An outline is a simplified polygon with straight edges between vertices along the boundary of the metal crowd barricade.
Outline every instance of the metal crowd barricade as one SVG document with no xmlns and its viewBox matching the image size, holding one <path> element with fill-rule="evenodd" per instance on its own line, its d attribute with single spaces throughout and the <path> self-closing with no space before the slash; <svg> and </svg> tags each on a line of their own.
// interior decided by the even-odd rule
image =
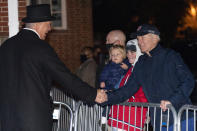
<svg viewBox="0 0 197 131">
<path fill-rule="evenodd" d="M 101 106 L 97 105 L 88 105 L 81 102 L 79 102 L 78 105 L 79 108 L 78 109 L 75 113 L 76 113 L 75 118 L 75 126 L 74 131 L 101 131 L 100 125 L 99 123 L 101 118 L 102 108 Z"/>
<path fill-rule="evenodd" d="M 177 122 L 178 126 L 178 131 L 181 131 L 181 125 L 182 127 L 181 123 L 181 119 L 185 113 L 186 119 L 185 118 L 186 122 L 185 125 L 186 123 L 185 128 L 185 129 L 182 130 L 187 131 L 189 130 L 189 123 L 188 118 L 189 120 L 189 113 L 191 117 L 192 120 L 193 118 L 193 123 L 192 123 L 194 127 L 193 126 L 194 131 L 196 131 L 196 116 L 197 106 L 191 105 L 186 105 L 182 106 L 179 110 L 178 115 L 178 119 L 177 117 L 178 121 L 177 119 L 178 123 Z"/>
<path fill-rule="evenodd" d="M 53 120 L 53 127 L 52 131 L 72 131 L 71 128 L 74 128 L 74 120 L 73 120 L 75 117 L 75 113 L 77 102 L 71 95 L 67 94 L 64 93 L 57 88 L 52 88 L 51 93 L 50 91 L 51 98 L 52 96 L 53 101 L 57 101 L 61 102 L 61 106 L 63 105 L 64 108 L 61 111 L 60 119 L 57 121 L 58 120 Z M 68 107 L 66 110 L 65 108 L 65 104 L 69 106 Z M 59 112 L 56 110 L 55 110 L 55 111 Z M 57 106 L 56 108 L 58 108 Z M 71 117 L 72 115 L 72 119 Z M 72 127 L 71 125 L 72 123 Z"/>
<path fill-rule="evenodd" d="M 126 102 L 127 103 L 122 103 L 117 105 L 115 115 L 114 115 L 113 110 L 113 105 L 111 108 L 110 114 L 112 114 L 109 118 L 108 122 L 106 122 L 104 127 L 106 127 L 102 129 L 105 131 L 111 130 L 111 131 L 115 130 L 120 131 L 128 131 L 130 130 L 135 131 L 150 130 L 149 123 L 146 122 L 144 125 L 146 126 L 143 126 L 142 125 L 143 110 L 147 110 L 147 117 L 149 120 L 149 115 L 154 116 L 154 118 L 151 122 L 152 128 L 151 130 L 156 131 L 160 130 L 161 131 L 163 126 L 167 128 L 165 129 L 168 131 L 169 127 L 169 120 L 172 119 L 173 119 L 173 130 L 176 131 L 177 129 L 177 114 L 173 106 L 171 105 L 166 106 L 168 107 L 168 108 L 166 112 L 167 116 L 165 121 L 165 125 L 163 125 L 164 123 L 164 119 L 163 121 L 164 116 L 164 112 L 161 110 L 160 105 L 161 104 L 147 103 L 138 103 L 134 102 L 130 103 Z M 133 108 L 135 109 L 135 115 L 133 116 L 131 116 L 131 114 L 128 115 L 132 117 L 133 117 L 134 121 L 135 122 L 131 124 L 131 119 L 130 117 L 126 120 L 128 121 L 126 123 L 125 120 L 124 115 L 126 118 L 127 113 L 125 116 L 125 109 L 128 108 L 129 108 L 129 114 L 130 112 L 132 107 Z M 138 116 L 138 115 L 141 117 L 140 120 L 140 125 L 139 122 L 137 127 L 136 121 Z M 121 119 L 120 121 L 119 118 L 120 113 L 123 113 Z M 122 106 L 122 112 L 119 113 L 119 108 L 121 108 Z M 155 125 L 159 122 L 159 128 Z M 160 117 L 159 121 L 157 115 L 161 116 Z M 116 121 L 115 126 L 114 126 L 113 122 Z M 112 115 L 116 116 L 116 118 L 112 117 L 114 116 Z M 139 110 L 140 108 L 140 114 L 139 112 L 138 108 Z M 125 130 L 125 126 L 126 124 L 126 128 Z M 169 115 L 172 114 L 172 116 Z M 145 127 L 147 128 L 145 129 L 144 127 Z M 109 121 L 110 119 L 110 123 Z M 111 126 L 110 124 L 111 122 Z"/>
<path fill-rule="evenodd" d="M 63 131 L 61 130 L 68 131 L 72 131 L 73 119 L 73 112 L 70 106 L 67 104 L 60 102 L 53 101 L 55 102 L 53 102 L 54 106 L 53 118 L 54 122 L 53 129 L 55 131 Z M 63 120 L 66 123 L 62 123 Z"/>
<path fill-rule="evenodd" d="M 67 94 L 63 92 L 57 88 L 52 88 L 51 93 L 50 91 L 51 98 L 52 96 L 53 101 L 59 101 L 65 103 L 66 103 L 71 106 L 72 109 L 75 110 L 75 107 L 77 102 L 73 97 L 72 95 L 68 94 Z"/>
<path fill-rule="evenodd" d="M 51 92 L 51 96 L 54 101 L 60 101 L 63 103 L 67 103 L 71 108 L 73 112 L 72 130 L 77 131 L 101 131 L 101 129 L 99 125 L 99 122 L 101 118 L 102 107 L 98 105 L 92 105 L 92 106 L 85 104 L 80 101 L 76 101 L 70 94 L 66 94 L 61 91 L 57 88 L 53 88 Z M 66 128 L 68 131 L 68 127 L 71 125 L 67 124 L 71 121 L 68 119 L 60 119 L 59 121 L 60 131 L 64 131 Z M 53 131 L 56 131 L 57 128 L 57 126 L 58 128 L 56 120 L 53 124 Z M 65 116 L 67 115 L 62 115 Z"/>
<path fill-rule="evenodd" d="M 57 128 L 58 126 L 58 122 L 54 120 L 53 128 L 54 126 L 53 131 L 59 130 L 60 131 L 74 130 L 75 131 L 111 131 L 108 129 L 112 128 L 109 122 L 110 119 L 113 120 L 116 120 L 112 118 L 114 116 L 110 116 L 108 121 L 103 124 L 101 124 L 102 113 L 104 109 L 104 108 L 98 105 L 88 105 L 81 102 L 76 101 L 71 95 L 71 97 L 57 89 L 53 89 L 51 92 L 51 95 L 54 101 L 62 101 L 60 102 L 65 103 L 71 108 L 66 111 L 61 110 L 64 112 L 61 116 L 63 116 L 66 118 L 60 117 L 59 128 Z M 142 114 L 143 110 L 147 110 L 146 116 L 149 118 L 150 114 L 154 118 L 151 122 L 151 124 L 147 123 L 144 124 L 145 128 L 146 126 L 146 131 L 152 130 L 155 131 L 162 130 L 163 125 L 164 121 L 163 119 L 165 115 L 164 116 L 163 112 L 160 107 L 160 104 L 148 103 L 140 103 L 130 102 L 132 103 L 125 102 L 127 103 L 123 103 L 116 105 L 118 106 L 122 106 L 123 110 L 126 108 L 134 108 L 135 110 L 135 115 L 131 118 L 135 120 L 135 121 L 132 125 L 128 120 L 128 122 L 124 122 L 124 116 L 122 120 L 115 119 L 119 122 L 121 122 L 126 125 L 133 128 L 132 131 L 140 131 L 144 130 L 144 128 L 142 122 L 142 118 L 140 121 L 140 126 L 136 125 L 136 118 L 137 118 L 139 114 Z M 166 131 L 168 131 L 169 126 L 169 121 L 173 119 L 173 125 L 174 131 L 177 131 L 177 114 L 173 106 L 169 105 L 168 106 L 168 110 L 166 111 L 167 115 L 165 122 Z M 68 110 L 72 110 L 72 120 L 71 118 L 68 114 Z M 160 125 L 158 129 L 156 126 L 159 121 Z M 140 109 L 142 113 L 137 113 L 139 108 Z M 111 113 L 113 109 L 113 105 L 112 107 L 108 107 L 108 109 L 112 109 Z M 108 118 L 108 111 L 106 111 L 106 114 Z M 163 118 L 161 119 L 157 120 L 158 116 L 160 116 L 159 118 Z M 117 115 L 118 117 L 119 113 L 117 110 Z M 121 126 L 122 130 L 125 127 Z M 150 125 L 152 125 L 151 129 Z M 130 129 L 129 127 L 128 130 Z"/>
<path fill-rule="evenodd" d="M 112 126 L 109 126 L 109 119 L 105 124 L 101 124 L 102 113 L 104 109 L 104 108 L 98 105 L 90 106 L 81 102 L 81 103 L 78 104 L 78 110 L 76 110 L 75 120 L 74 124 L 75 123 L 74 131 L 113 131 L 112 128 Z M 148 103 L 130 103 L 126 102 L 128 103 L 122 103 L 117 106 L 121 106 L 125 107 L 126 106 L 131 108 L 131 107 L 135 108 L 135 113 L 134 117 L 135 121 L 138 114 L 136 114 L 137 111 L 136 110 L 138 107 L 143 113 L 143 111 L 146 107 L 147 111 L 147 116 L 154 115 L 154 119 L 152 122 L 152 129 L 150 129 L 149 125 L 151 124 L 147 123 L 146 124 L 146 129 L 147 131 L 151 130 L 155 131 L 162 130 L 163 119 L 158 120 L 156 119 L 157 115 L 160 115 L 160 118 L 163 118 L 164 115 L 163 112 L 160 107 L 160 104 Z M 170 118 L 173 119 L 173 125 L 174 131 L 178 130 L 177 129 L 177 114 L 173 106 L 169 105 L 168 105 L 167 115 L 166 126 L 166 131 L 168 131 L 169 125 L 169 120 Z M 144 127 L 141 126 L 139 127 L 136 126 L 136 121 L 133 125 L 128 122 L 124 122 L 124 117 L 123 120 L 112 119 L 113 115 L 110 119 L 118 121 L 135 128 L 131 131 L 139 131 L 144 130 Z M 158 121 L 160 125 L 158 130 L 158 128 L 156 128 L 156 124 Z M 142 122 L 142 118 L 141 120 L 141 124 L 139 125 L 143 125 Z M 112 105 L 111 110 L 112 111 L 113 110 L 113 106 Z M 153 114 L 149 112 L 152 110 L 153 112 Z M 122 128 L 118 130 L 117 131 L 121 130 L 122 131 L 121 129 L 123 129 L 123 125 Z M 111 108 L 107 107 L 107 110 Z M 106 115 L 107 114 L 108 111 L 106 111 Z M 119 115 L 118 111 L 117 114 L 118 115 Z M 156 113 L 161 112 L 158 114 Z M 169 115 L 172 114 L 172 116 Z M 109 117 L 108 116 L 108 115 L 105 116 Z M 130 127 L 128 130 L 129 131 Z"/>
</svg>

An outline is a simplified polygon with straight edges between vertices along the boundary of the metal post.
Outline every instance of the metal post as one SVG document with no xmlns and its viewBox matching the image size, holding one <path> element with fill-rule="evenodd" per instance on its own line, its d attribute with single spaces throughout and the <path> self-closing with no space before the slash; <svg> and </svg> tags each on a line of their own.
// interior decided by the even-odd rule
<svg viewBox="0 0 197 131">
<path fill-rule="evenodd" d="M 11 37 L 17 34 L 19 30 L 19 26 L 18 15 L 18 0 L 8 0 L 8 17 L 9 23 L 8 21 L 9 31 L 9 37 Z"/>
</svg>

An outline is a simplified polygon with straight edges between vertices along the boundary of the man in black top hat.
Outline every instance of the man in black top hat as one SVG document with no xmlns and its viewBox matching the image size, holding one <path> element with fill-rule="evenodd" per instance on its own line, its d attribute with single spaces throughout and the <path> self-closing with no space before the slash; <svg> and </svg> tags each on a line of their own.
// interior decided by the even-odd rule
<svg viewBox="0 0 197 131">
<path fill-rule="evenodd" d="M 26 23 L 26 28 L 22 29 L 18 34 L 9 39 L 4 42 L 0 48 L 0 117 L 0 131 L 52 131 L 52 112 L 50 94 L 51 84 L 53 80 L 59 83 L 63 87 L 62 90 L 72 94 L 82 100 L 88 103 L 94 103 L 95 101 L 99 103 L 105 100 L 106 96 L 104 91 L 93 88 L 83 82 L 77 77 L 72 74 L 58 58 L 56 54 L 52 48 L 44 40 L 47 34 L 51 29 L 51 23 L 50 21 L 55 19 L 50 12 L 50 6 L 46 4 L 40 5 L 27 6 L 27 16 L 21 20 Z"/>
</svg>

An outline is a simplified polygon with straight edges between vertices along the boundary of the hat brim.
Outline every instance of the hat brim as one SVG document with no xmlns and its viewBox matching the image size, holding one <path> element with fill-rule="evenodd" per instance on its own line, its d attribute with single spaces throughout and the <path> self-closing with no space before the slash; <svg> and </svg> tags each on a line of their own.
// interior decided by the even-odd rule
<svg viewBox="0 0 197 131">
<path fill-rule="evenodd" d="M 131 33 L 130 36 L 131 39 L 134 39 L 138 37 L 136 36 L 143 36 L 147 34 L 149 34 L 149 32 L 134 32 L 136 33 Z M 156 33 L 156 35 L 157 35 L 157 34 Z"/>
<path fill-rule="evenodd" d="M 147 32 L 138 32 L 137 31 L 136 36 L 143 36 L 149 33 Z"/>
<path fill-rule="evenodd" d="M 45 17 L 39 18 L 32 18 L 26 17 L 22 19 L 22 22 L 27 23 L 33 23 L 40 22 L 51 21 L 55 20 L 55 17 L 53 16 L 49 17 Z"/>
</svg>

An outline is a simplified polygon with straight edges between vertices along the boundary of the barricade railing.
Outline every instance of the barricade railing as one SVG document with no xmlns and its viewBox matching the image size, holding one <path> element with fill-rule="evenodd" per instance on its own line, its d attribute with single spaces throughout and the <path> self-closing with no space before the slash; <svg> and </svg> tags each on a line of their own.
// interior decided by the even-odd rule
<svg viewBox="0 0 197 131">
<path fill-rule="evenodd" d="M 81 102 L 79 102 L 77 106 L 79 107 L 77 111 L 77 107 L 75 111 L 76 115 L 75 116 L 75 126 L 74 131 L 101 131 L 100 125 L 99 122 L 101 118 L 102 107 L 98 105 L 88 105 Z"/>
<path fill-rule="evenodd" d="M 73 119 L 73 111 L 69 105 L 65 103 L 61 102 L 58 102 L 54 101 L 53 104 L 54 104 L 53 119 L 54 123 L 53 121 L 53 130 L 56 131 L 72 131 Z"/>
<path fill-rule="evenodd" d="M 103 130 L 106 131 L 110 129 L 113 130 L 130 131 L 128 130 L 136 131 L 147 130 L 147 131 L 151 128 L 149 126 L 150 124 L 148 122 L 151 115 L 151 121 L 152 129 L 153 131 L 160 130 L 164 127 L 168 130 L 170 125 L 170 118 L 173 123 L 171 122 L 174 126 L 173 127 L 174 129 L 172 130 L 176 131 L 177 127 L 177 114 L 173 106 L 171 105 L 166 106 L 168 107 L 168 108 L 166 112 L 163 112 L 160 107 L 160 104 L 148 103 L 143 103 L 129 102 L 125 102 L 127 103 L 122 103 L 117 105 L 113 105 L 109 114 L 109 120 L 106 122 L 104 127 Z M 145 121 L 146 118 L 146 123 L 144 123 Z M 172 114 L 172 116 L 169 115 Z M 146 128 L 146 129 L 144 128 L 145 126 Z M 164 119 L 165 117 L 165 121 Z"/>
<path fill-rule="evenodd" d="M 183 106 L 179 109 L 177 121 L 178 123 L 177 122 L 178 126 L 178 131 L 181 131 L 181 129 L 185 131 L 196 131 L 196 116 L 197 106 L 191 105 L 185 105 Z M 183 117 L 183 121 L 182 119 Z M 184 121 L 186 122 L 183 122 Z"/>
<path fill-rule="evenodd" d="M 61 110 L 60 118 L 58 122 L 55 118 L 53 121 L 53 126 L 52 131 L 57 131 L 58 128 L 59 130 L 60 131 L 69 131 L 67 130 L 71 131 L 73 130 L 75 126 L 74 125 L 75 115 L 76 117 L 75 113 L 77 102 L 72 96 L 73 95 L 66 94 L 61 91 L 57 88 L 52 88 L 51 92 L 50 93 L 51 96 L 53 100 L 54 101 L 63 103 L 69 106 L 70 108 L 70 109 L 66 109 L 64 105 L 63 108 L 64 106 L 63 110 Z M 72 111 L 72 118 L 71 120 L 70 115 L 69 110 L 71 109 Z M 58 127 L 58 123 L 59 121 L 59 125 Z M 55 107 L 53 108 L 58 108 L 56 107 Z"/>
<path fill-rule="evenodd" d="M 132 127 L 134 131 L 138 131 L 143 130 L 145 126 L 147 131 L 149 130 L 154 131 L 161 130 L 164 126 L 166 127 L 166 131 L 168 131 L 169 125 L 170 127 L 172 123 L 173 125 L 173 130 L 176 131 L 180 131 L 179 126 L 180 128 L 180 123 L 183 110 L 187 109 L 188 107 L 188 110 L 194 109 L 194 118 L 196 122 L 196 112 L 197 106 L 184 106 L 184 109 L 180 109 L 178 116 L 173 106 L 169 105 L 168 104 L 168 109 L 165 113 L 161 110 L 160 105 L 161 104 L 147 103 L 143 103 L 129 102 L 123 103 L 116 105 L 117 110 L 121 107 L 124 111 L 127 107 L 129 111 L 129 108 L 134 109 L 135 115 L 133 115 L 132 119 L 134 119 L 134 123 L 130 123 L 131 119 L 125 122 L 124 120 L 125 118 L 125 114 L 121 115 L 123 116 L 121 120 L 115 119 L 112 117 L 114 116 L 109 116 L 109 120 L 105 122 L 104 127 L 101 126 L 103 126 L 101 122 L 102 117 L 102 113 L 104 109 L 104 108 L 98 105 L 95 105 L 91 106 L 75 100 L 73 97 L 68 96 L 57 89 L 52 90 L 52 96 L 53 100 L 58 101 L 62 101 L 60 102 L 65 103 L 71 108 L 66 110 L 72 110 L 72 118 L 71 120 L 70 115 L 63 113 L 61 114 L 66 118 L 60 120 L 59 126 L 59 130 L 63 131 L 64 127 L 67 131 L 69 126 L 69 130 L 78 131 L 108 131 L 107 127 L 110 128 L 114 125 L 109 123 L 110 118 L 112 122 L 114 120 L 124 124 L 121 125 L 127 125 L 127 127 Z M 150 118 L 151 115 L 151 124 L 146 123 L 149 119 L 144 124 L 142 119 L 144 110 L 146 110 L 146 118 Z M 140 117 L 140 123 L 138 127 L 136 121 L 139 114 L 141 114 Z M 58 122 L 54 120 L 54 127 L 58 127 Z M 107 108 L 111 109 L 111 114 L 114 106 L 110 107 Z M 56 131 L 57 128 L 53 128 L 53 131 Z M 196 129 L 196 124 L 194 124 L 194 129 Z M 116 110 L 117 115 L 121 114 L 119 112 L 118 114 Z M 131 117 L 131 114 L 127 115 Z M 157 126 L 158 124 L 156 123 L 159 123 L 159 127 Z M 124 126 L 119 129 L 124 128 Z M 61 111 L 64 112 L 66 111 Z"/>
<path fill-rule="evenodd" d="M 130 108 L 130 112 L 132 107 L 133 108 L 135 109 L 135 116 L 134 114 L 133 118 L 135 121 L 132 125 L 130 121 L 126 122 L 124 121 L 124 117 L 122 117 L 122 120 L 119 120 L 118 116 L 115 117 L 117 118 L 113 118 L 113 115 L 109 116 L 109 120 L 103 125 L 105 125 L 102 129 L 102 122 L 101 124 L 102 114 L 104 108 L 98 105 L 96 105 L 90 106 L 81 102 L 76 103 L 75 110 L 72 110 L 70 106 L 67 104 L 60 102 L 58 102 L 54 101 L 55 109 L 55 113 L 54 117 L 56 125 L 53 130 L 56 131 L 109 131 L 111 130 L 108 130 L 114 128 L 120 129 L 116 131 L 130 131 L 128 130 L 137 131 L 148 131 L 163 130 L 162 125 L 163 127 L 163 112 L 160 108 L 160 104 L 148 103 L 127 103 L 129 102 L 118 104 L 119 105 L 114 105 L 111 107 L 106 107 L 112 110 L 110 112 L 111 114 L 114 109 L 114 106 L 116 106 L 120 109 L 121 105 L 124 110 L 122 110 L 123 116 L 127 115 L 129 114 L 123 114 L 125 113 L 125 109 L 126 107 Z M 173 106 L 169 105 L 168 104 L 167 116 L 167 120 L 165 125 L 166 127 L 165 131 L 167 131 L 169 127 L 169 123 L 170 113 L 171 111 L 173 118 L 173 131 L 181 131 L 181 124 L 182 120 L 181 118 L 184 114 L 185 112 L 185 118 L 186 122 L 183 124 L 185 124 L 184 129 L 182 127 L 182 131 L 196 131 L 196 116 L 197 106 L 191 105 L 185 105 L 181 107 L 178 113 L 178 116 Z M 142 126 L 142 122 L 143 112 L 145 108 L 146 110 L 146 118 L 149 118 L 151 108 L 153 108 L 153 116 L 152 127 L 150 130 L 149 126 L 150 124 L 146 121 L 143 127 Z M 119 126 L 113 126 L 109 124 L 110 118 L 112 124 L 112 121 L 116 121 L 122 124 L 121 128 L 117 128 Z M 136 122 L 137 115 L 140 113 L 136 111 L 140 108 L 141 112 L 140 115 L 140 126 L 137 126 Z M 158 109 L 160 113 L 160 121 L 156 120 L 157 115 Z M 189 115 L 193 120 L 193 128 L 190 127 L 191 121 L 189 121 Z M 133 129 L 127 128 L 129 129 L 124 129 L 123 125 L 127 125 L 127 127 L 133 127 Z M 161 123 L 160 124 L 159 129 L 155 127 L 157 122 Z M 67 113 L 62 113 L 65 108 L 67 111 Z M 118 115 L 121 114 L 116 111 L 117 114 Z M 190 116 L 189 114 L 190 111 Z M 60 119 L 65 119 L 63 120 Z"/>
<path fill-rule="evenodd" d="M 51 93 L 50 91 L 51 98 L 52 96 L 53 101 L 57 101 L 65 103 L 69 105 L 70 105 L 70 106 L 74 111 L 75 109 L 75 107 L 77 102 L 73 96 L 72 95 L 63 93 L 62 91 L 57 88 L 52 88 Z"/>
<path fill-rule="evenodd" d="M 119 130 L 124 129 L 126 130 L 139 131 L 144 129 L 142 122 L 142 113 L 146 108 L 147 113 L 146 117 L 152 115 L 150 116 L 154 116 L 152 122 L 152 131 L 161 130 L 164 122 L 163 120 L 164 116 L 163 112 L 160 107 L 160 104 L 148 103 L 122 103 L 115 106 L 121 106 L 125 109 L 127 107 L 136 109 L 135 110 L 135 115 L 130 117 L 134 117 L 134 125 L 129 122 L 131 121 L 124 122 L 124 116 L 122 120 L 118 120 L 118 115 L 121 114 L 117 111 L 116 110 L 117 115 L 117 119 L 113 119 L 113 116 L 109 117 L 109 119 L 105 124 L 105 127 L 101 127 L 103 126 L 101 123 L 102 113 L 104 109 L 104 108 L 98 105 L 90 106 L 81 102 L 78 102 L 75 108 L 76 108 L 75 112 L 74 113 L 74 131 L 108 131 L 108 129 L 111 129 L 115 127 L 111 125 L 110 127 L 109 120 L 113 120 L 120 122 L 127 125 L 128 127 L 130 126 L 134 128 L 135 129 L 129 129 L 131 128 L 125 129 L 123 125 L 121 129 L 120 127 Z M 174 131 L 176 131 L 177 123 L 177 114 L 173 106 L 169 105 L 168 104 L 167 116 L 165 121 L 166 123 L 166 130 L 168 130 L 169 126 L 170 112 L 171 112 L 173 120 L 173 125 Z M 140 125 L 138 128 L 136 120 L 138 114 L 137 114 L 139 107 L 141 111 L 141 114 Z M 147 131 L 149 130 L 149 123 L 145 123 Z M 156 126 L 159 121 L 159 128 Z M 113 110 L 113 105 L 111 108 L 111 113 Z M 157 119 L 159 118 L 156 116 L 160 116 L 161 119 Z M 124 109 L 122 112 L 125 113 Z M 108 109 L 110 109 L 109 106 Z M 125 114 L 122 115 L 125 116 Z M 132 119 L 133 119 L 133 118 L 129 118 Z M 114 126 L 117 127 L 119 126 Z"/>
</svg>

